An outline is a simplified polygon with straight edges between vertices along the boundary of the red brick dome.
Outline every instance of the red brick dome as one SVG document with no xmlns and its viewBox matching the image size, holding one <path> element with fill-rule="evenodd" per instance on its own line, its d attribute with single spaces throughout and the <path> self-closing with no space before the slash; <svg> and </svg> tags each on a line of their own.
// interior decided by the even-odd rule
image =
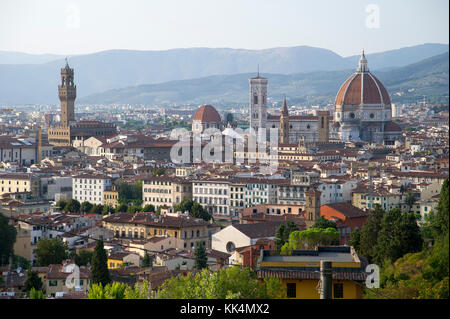
<svg viewBox="0 0 450 319">
<path fill-rule="evenodd" d="M 349 105 L 372 104 L 379 104 L 390 105 L 391 101 L 388 93 L 386 89 L 379 79 L 369 72 L 367 65 L 367 61 L 363 53 L 360 59 L 357 71 L 346 80 L 339 90 L 336 97 L 335 105 Z"/>
<path fill-rule="evenodd" d="M 213 106 L 209 105 L 202 105 L 197 111 L 194 116 L 193 120 L 195 121 L 199 121 L 205 123 L 210 123 L 212 122 L 217 123 L 221 122 L 221 118 L 219 114 L 215 108 Z"/>
</svg>

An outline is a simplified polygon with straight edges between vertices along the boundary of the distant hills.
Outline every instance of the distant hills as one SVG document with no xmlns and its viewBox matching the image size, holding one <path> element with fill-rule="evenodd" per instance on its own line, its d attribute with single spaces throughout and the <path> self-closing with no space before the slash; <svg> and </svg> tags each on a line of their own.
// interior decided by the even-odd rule
<svg viewBox="0 0 450 319">
<path fill-rule="evenodd" d="M 164 83 L 143 85 L 113 90 L 87 96 L 79 99 L 77 103 L 98 104 L 143 104 L 186 103 L 199 104 L 208 103 L 218 106 L 223 106 L 248 103 L 248 79 L 255 75 L 253 72 L 233 75 L 219 75 L 188 80 L 172 81 Z M 423 95 L 432 96 L 448 103 L 449 67 L 449 52 L 403 67 L 397 68 L 387 71 L 372 71 L 376 76 L 384 83 L 391 95 L 392 102 L 407 102 L 422 99 Z M 269 79 L 268 93 L 270 101 L 280 102 L 285 94 L 288 98 L 290 103 L 333 103 L 340 86 L 355 70 L 354 68 L 340 71 L 322 71 L 289 75 L 277 74 L 261 74 Z"/>
<path fill-rule="evenodd" d="M 0 64 L 40 64 L 45 63 L 56 60 L 63 59 L 64 56 L 52 54 L 29 54 L 20 52 L 6 51 L 0 51 Z"/>
<path fill-rule="evenodd" d="M 69 57 L 69 64 L 75 68 L 75 79 L 79 103 L 93 101 L 108 103 L 108 101 L 123 101 L 149 103 L 159 103 L 163 101 L 170 103 L 184 103 L 186 97 L 191 101 L 204 100 L 210 98 L 226 101 L 232 101 L 239 96 L 239 87 L 248 90 L 248 77 L 254 75 L 259 63 L 261 72 L 270 78 L 272 98 L 276 98 L 278 82 L 284 94 L 300 98 L 327 96 L 331 93 L 335 94 L 336 88 L 357 66 L 358 56 L 343 57 L 327 49 L 299 46 L 297 47 L 275 48 L 263 50 L 254 50 L 207 48 L 178 49 L 162 51 L 113 50 Z M 60 69 L 65 63 L 61 56 L 56 56 L 55 60 L 48 56 L 39 57 L 15 56 L 11 53 L 0 52 L 0 104 L 21 104 L 58 103 L 57 86 L 60 81 Z M 366 54 L 371 70 L 393 70 L 443 53 L 448 51 L 448 44 L 424 44 L 380 53 Z M 151 89 L 135 95 L 131 87 Z M 29 64 L 16 64 L 21 61 Z"/>
</svg>

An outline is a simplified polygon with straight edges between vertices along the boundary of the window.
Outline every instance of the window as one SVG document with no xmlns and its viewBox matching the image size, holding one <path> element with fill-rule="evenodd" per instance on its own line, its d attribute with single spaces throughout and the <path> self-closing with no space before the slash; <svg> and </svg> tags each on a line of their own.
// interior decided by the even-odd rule
<svg viewBox="0 0 450 319">
<path fill-rule="evenodd" d="M 49 286 L 57 286 L 57 280 L 50 280 L 49 282 Z"/>
<path fill-rule="evenodd" d="M 334 290 L 333 288 L 334 293 L 334 297 L 335 299 L 342 298 L 343 298 L 343 284 L 341 283 L 337 283 L 335 284 L 334 285 Z"/>
<path fill-rule="evenodd" d="M 227 252 L 233 252 L 235 249 L 235 245 L 234 243 L 230 241 L 231 242 L 228 242 L 226 246 Z"/>
<path fill-rule="evenodd" d="M 287 298 L 296 298 L 296 283 L 287 283 Z"/>
</svg>

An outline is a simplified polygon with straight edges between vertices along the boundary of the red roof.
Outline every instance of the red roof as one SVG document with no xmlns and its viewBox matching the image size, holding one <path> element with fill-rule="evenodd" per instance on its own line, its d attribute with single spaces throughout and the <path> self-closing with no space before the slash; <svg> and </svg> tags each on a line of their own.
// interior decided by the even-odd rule
<svg viewBox="0 0 450 319">
<path fill-rule="evenodd" d="M 366 104 L 383 104 L 390 105 L 391 103 L 389 95 L 383 84 L 374 75 L 369 72 L 362 73 L 355 73 L 348 78 L 341 87 L 336 97 L 335 105 L 359 105 L 363 103 Z"/>
<path fill-rule="evenodd" d="M 400 126 L 396 123 L 391 121 L 387 123 L 386 122 L 384 129 L 384 131 L 389 132 L 401 132 L 402 130 Z"/>
<path fill-rule="evenodd" d="M 202 122 L 214 122 L 216 123 L 221 122 L 221 118 L 219 114 L 215 108 L 213 106 L 209 105 L 202 105 L 197 111 L 194 116 L 193 120 L 194 120 Z"/>
</svg>

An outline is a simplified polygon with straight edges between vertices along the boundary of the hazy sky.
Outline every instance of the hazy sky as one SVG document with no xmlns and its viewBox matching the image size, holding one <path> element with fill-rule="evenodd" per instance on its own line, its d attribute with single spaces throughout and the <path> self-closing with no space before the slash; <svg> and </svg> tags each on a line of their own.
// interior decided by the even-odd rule
<svg viewBox="0 0 450 319">
<path fill-rule="evenodd" d="M 363 47 L 369 53 L 425 43 L 449 43 L 449 0 L 443 0 L 291 0 L 72 0 L 0 0 L 0 50 L 17 51 L 31 53 L 80 54 L 112 49 L 157 50 L 192 47 L 223 47 L 252 49 L 304 45 L 327 48 L 343 56 L 358 54 Z"/>
</svg>

